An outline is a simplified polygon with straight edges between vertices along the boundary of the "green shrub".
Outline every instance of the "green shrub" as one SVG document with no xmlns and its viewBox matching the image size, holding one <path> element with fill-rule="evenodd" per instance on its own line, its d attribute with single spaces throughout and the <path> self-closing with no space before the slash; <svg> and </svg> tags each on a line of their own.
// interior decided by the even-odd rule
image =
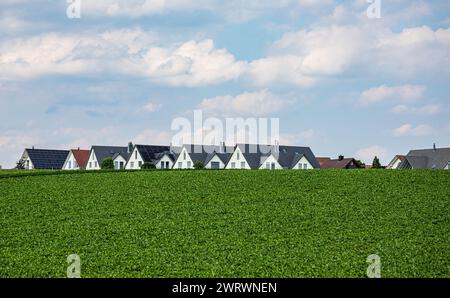
<svg viewBox="0 0 450 298">
<path fill-rule="evenodd" d="M 145 163 L 141 166 L 142 171 L 143 170 L 151 170 L 156 169 L 156 165 L 153 163 L 149 163 L 147 162 Z"/>
<path fill-rule="evenodd" d="M 109 158 L 105 158 L 102 162 L 101 165 L 101 169 L 104 170 L 114 170 L 114 163 L 112 158 L 111 157 L 107 157 Z"/>
<path fill-rule="evenodd" d="M 199 161 L 198 161 L 194 163 L 194 169 L 199 170 L 201 170 L 205 168 L 205 166 L 203 162 Z"/>
</svg>

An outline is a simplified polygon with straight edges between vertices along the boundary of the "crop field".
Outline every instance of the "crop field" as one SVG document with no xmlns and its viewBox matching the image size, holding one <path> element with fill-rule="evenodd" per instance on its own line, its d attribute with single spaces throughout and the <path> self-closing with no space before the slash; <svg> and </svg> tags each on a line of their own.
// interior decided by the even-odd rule
<svg viewBox="0 0 450 298">
<path fill-rule="evenodd" d="M 67 256 L 73 254 L 81 256 L 81 277 L 365 277 L 368 264 L 366 260 L 370 254 L 380 255 L 382 277 L 450 277 L 450 171 L 386 171 L 380 170 L 314 171 L 169 171 L 89 173 L 65 175 L 43 175 L 0 178 L 0 277 L 66 277 Z"/>
</svg>

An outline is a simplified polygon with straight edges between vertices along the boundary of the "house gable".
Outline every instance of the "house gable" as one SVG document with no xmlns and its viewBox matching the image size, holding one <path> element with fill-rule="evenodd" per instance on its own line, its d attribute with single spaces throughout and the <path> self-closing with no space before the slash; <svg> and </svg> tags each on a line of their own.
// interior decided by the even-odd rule
<svg viewBox="0 0 450 298">
<path fill-rule="evenodd" d="M 69 154 L 67 157 L 65 162 L 63 166 L 63 170 L 75 170 L 79 169 L 79 168 L 72 150 Z"/>
<path fill-rule="evenodd" d="M 157 169 L 172 169 L 174 165 L 174 161 L 172 159 L 168 154 L 165 154 L 157 161 L 156 166 Z"/>
<path fill-rule="evenodd" d="M 86 169 L 89 170 L 100 170 L 100 165 L 98 161 L 96 156 L 95 151 L 96 150 L 92 149 L 91 150 L 87 164 Z"/>
<path fill-rule="evenodd" d="M 220 166 L 217 168 L 222 169 L 226 168 L 224 163 L 217 154 L 214 154 L 214 155 L 205 166 L 205 168 L 209 169 L 216 168 L 212 166 L 214 165 L 212 164 Z"/>
<path fill-rule="evenodd" d="M 183 146 L 183 147 L 175 162 L 173 166 L 174 169 L 193 169 L 194 167 L 194 165 L 191 158 L 189 153 L 185 146 Z"/>
<path fill-rule="evenodd" d="M 144 161 L 137 147 L 138 146 L 134 146 L 133 150 L 126 163 L 125 169 L 130 170 L 142 169 L 141 168 L 142 164 L 143 166 Z"/>
<path fill-rule="evenodd" d="M 271 169 L 280 170 L 284 168 L 279 164 L 279 163 L 277 159 L 275 158 L 273 154 L 270 154 L 272 155 L 266 157 L 261 163 L 260 167 L 258 168 L 261 170 L 273 170 Z"/>
<path fill-rule="evenodd" d="M 242 151 L 239 147 L 237 145 L 232 155 L 225 168 L 228 169 L 251 169 Z"/>
<path fill-rule="evenodd" d="M 305 170 L 314 169 L 314 168 L 306 157 L 307 156 L 302 156 L 298 162 L 294 165 L 292 169 L 297 170 Z"/>
<path fill-rule="evenodd" d="M 34 167 L 33 163 L 28 154 L 27 150 L 24 150 L 24 154 L 23 152 L 21 159 L 23 161 L 25 169 L 30 170 L 34 169 Z"/>
</svg>

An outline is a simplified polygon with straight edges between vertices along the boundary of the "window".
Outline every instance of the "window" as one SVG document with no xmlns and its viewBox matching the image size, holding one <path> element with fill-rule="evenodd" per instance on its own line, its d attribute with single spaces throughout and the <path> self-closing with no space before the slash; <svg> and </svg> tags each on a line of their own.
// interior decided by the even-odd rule
<svg viewBox="0 0 450 298">
<path fill-rule="evenodd" d="M 220 169 L 220 163 L 218 162 L 211 162 L 211 169 Z"/>
<path fill-rule="evenodd" d="M 447 167 L 447 169 L 450 169 L 450 162 Z"/>
<path fill-rule="evenodd" d="M 117 161 L 115 161 L 115 169 L 119 169 L 119 162 Z"/>
<path fill-rule="evenodd" d="M 269 170 L 270 168 L 270 163 L 268 162 L 266 162 L 266 169 Z"/>
<path fill-rule="evenodd" d="M 28 159 L 26 162 L 26 169 L 29 169 L 30 167 L 30 162 Z"/>
<path fill-rule="evenodd" d="M 246 167 L 246 166 L 245 162 L 241 162 L 241 169 L 245 169 Z"/>
<path fill-rule="evenodd" d="M 139 164 L 139 168 L 141 168 L 142 164 L 142 161 L 139 161 L 138 166 Z"/>
<path fill-rule="evenodd" d="M 239 153 L 238 151 L 236 156 L 237 160 L 240 160 L 240 151 Z"/>
<path fill-rule="evenodd" d="M 191 163 L 189 160 L 187 163 L 187 168 L 191 168 Z"/>
<path fill-rule="evenodd" d="M 130 168 L 133 169 L 134 169 L 134 162 L 130 162 Z"/>
<path fill-rule="evenodd" d="M 76 161 L 75 160 L 73 164 L 75 165 L 73 165 L 75 169 L 78 168 L 78 165 Z"/>
<path fill-rule="evenodd" d="M 303 169 L 303 164 L 301 163 L 298 164 L 298 169 Z"/>
<path fill-rule="evenodd" d="M 182 162 L 178 162 L 178 168 L 181 169 L 182 167 Z"/>
<path fill-rule="evenodd" d="M 183 152 L 183 160 L 186 160 L 186 152 Z"/>
<path fill-rule="evenodd" d="M 136 149 L 135 154 L 135 158 L 137 161 L 137 153 L 138 153 Z"/>
<path fill-rule="evenodd" d="M 274 163 L 271 164 L 271 169 L 274 170 L 276 169 L 276 164 Z"/>
<path fill-rule="evenodd" d="M 68 163 L 68 168 L 71 169 L 72 167 L 72 163 L 70 160 Z"/>
<path fill-rule="evenodd" d="M 92 162 L 89 162 L 89 168 L 92 168 Z"/>
<path fill-rule="evenodd" d="M 237 163 L 233 162 L 231 164 L 231 169 L 235 169 L 236 168 L 236 164 Z"/>
<path fill-rule="evenodd" d="M 303 169 L 307 170 L 308 169 L 308 165 L 306 162 L 303 166 Z"/>
<path fill-rule="evenodd" d="M 163 162 L 161 162 L 161 169 L 164 169 L 165 167 L 165 163 Z"/>
<path fill-rule="evenodd" d="M 166 165 L 166 169 L 170 169 L 170 164 L 167 160 Z"/>
<path fill-rule="evenodd" d="M 94 167 L 97 167 L 98 166 L 96 161 L 95 163 L 94 161 Z"/>
</svg>

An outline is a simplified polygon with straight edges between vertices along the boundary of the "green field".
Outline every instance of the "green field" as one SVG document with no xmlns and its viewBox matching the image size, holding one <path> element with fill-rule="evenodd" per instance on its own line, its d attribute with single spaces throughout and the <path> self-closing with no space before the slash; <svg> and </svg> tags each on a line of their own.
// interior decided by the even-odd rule
<svg viewBox="0 0 450 298">
<path fill-rule="evenodd" d="M 71 254 L 79 254 L 82 264 L 81 277 L 365 277 L 367 266 L 366 259 L 371 253 L 381 256 L 382 277 L 450 277 L 450 171 L 380 171 L 376 170 L 320 171 L 166 171 L 99 173 L 0 178 L 0 277 L 65 277 L 67 268 L 66 257 Z"/>
</svg>

